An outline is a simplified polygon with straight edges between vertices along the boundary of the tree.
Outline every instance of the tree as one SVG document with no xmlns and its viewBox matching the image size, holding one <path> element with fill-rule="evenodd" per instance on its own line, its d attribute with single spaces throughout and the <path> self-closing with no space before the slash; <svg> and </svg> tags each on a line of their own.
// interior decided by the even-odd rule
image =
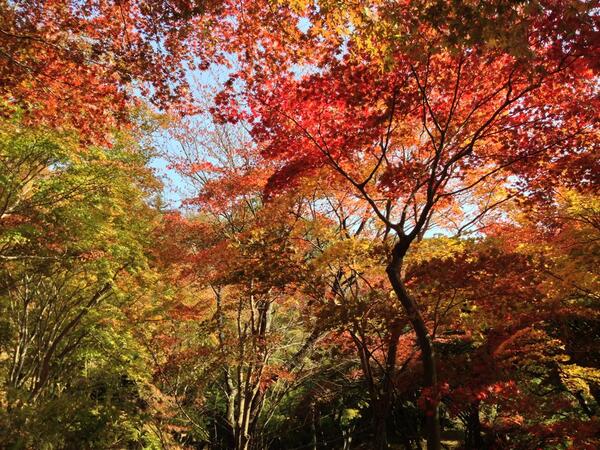
<svg viewBox="0 0 600 450">
<path fill-rule="evenodd" d="M 4 0 L 0 4 L 0 62 L 0 101 L 4 116 L 16 107 L 22 110 L 28 123 L 77 130 L 84 140 L 110 140 L 107 134 L 113 127 L 126 125 L 130 119 L 129 110 L 137 104 L 135 92 L 139 91 L 157 107 L 168 108 L 177 105 L 181 110 L 190 109 L 190 99 L 186 92 L 185 71 L 194 61 L 189 49 L 193 47 L 198 52 L 209 51 L 210 44 L 206 33 L 204 13 L 218 7 L 211 2 L 173 1 L 142 2 L 138 1 L 22 1 L 12 2 Z M 202 56 L 195 54 L 196 60 Z"/>
<path fill-rule="evenodd" d="M 273 167 L 261 158 L 247 135 L 239 128 L 215 126 L 198 134 L 195 122 L 183 121 L 174 131 L 182 147 L 180 155 L 172 155 L 174 168 L 191 180 L 196 191 L 185 203 L 199 210 L 197 214 L 186 217 L 176 214 L 167 217 L 163 228 L 158 233 L 160 243 L 156 251 L 166 268 L 170 263 L 180 267 L 179 283 L 193 283 L 198 292 L 192 301 L 179 300 L 170 314 L 213 339 L 203 341 L 175 339 L 177 350 L 167 357 L 159 373 L 169 379 L 179 379 L 201 372 L 206 384 L 203 391 L 195 381 L 198 375 L 192 375 L 188 390 L 190 396 L 203 394 L 202 403 L 211 428 L 203 438 L 221 447 L 244 449 L 259 445 L 264 438 L 264 429 L 286 396 L 293 390 L 315 336 L 307 330 L 312 325 L 301 320 L 301 289 L 311 248 L 305 237 L 313 233 L 316 225 L 311 220 L 303 221 L 297 211 L 305 209 L 304 197 L 295 194 L 269 203 L 265 201 L 264 186 Z M 210 364 L 198 364 L 197 355 L 207 355 Z M 181 376 L 181 367 L 190 367 L 189 373 Z"/>
<path fill-rule="evenodd" d="M 393 237 L 388 253 L 388 278 L 415 331 L 423 360 L 425 384 L 437 399 L 438 379 L 435 349 L 427 320 L 403 278 L 405 258 L 412 245 L 420 240 L 435 222 L 441 228 L 441 213 L 449 209 L 477 210 L 478 217 L 520 192 L 532 201 L 543 197 L 556 183 L 593 183 L 592 164 L 580 164 L 589 160 L 595 140 L 595 71 L 593 38 L 594 18 L 590 8 L 567 5 L 540 4 L 517 15 L 522 26 L 528 30 L 526 42 L 505 41 L 499 46 L 476 37 L 447 43 L 446 29 L 433 18 L 415 27 L 410 9 L 392 14 L 386 7 L 369 9 L 381 22 L 380 29 L 400 30 L 395 35 L 380 34 L 383 43 L 374 50 L 365 44 L 361 30 L 340 35 L 327 27 L 327 10 L 282 5 L 280 10 L 271 11 L 262 27 L 253 26 L 238 46 L 242 69 L 231 77 L 233 81 L 217 98 L 216 116 L 223 121 L 249 120 L 254 138 L 264 145 L 263 155 L 282 163 L 282 168 L 272 177 L 269 188 L 274 192 L 289 189 L 296 179 L 326 165 L 356 190 Z M 428 448 L 440 449 L 438 409 L 435 404 L 428 411 Z M 308 31 L 290 30 L 301 17 L 308 17 Z M 478 192 L 490 191 L 489 200 L 482 205 Z M 240 14 L 238 30 L 251 26 Z M 568 16 L 568 34 L 557 22 Z M 280 32 L 274 22 L 294 24 Z M 554 168 L 561 168 L 561 179 L 551 178 Z M 263 11 L 258 1 L 255 9 Z"/>
<path fill-rule="evenodd" d="M 110 336 L 112 327 L 100 325 L 103 320 L 117 320 L 117 306 L 128 290 L 119 286 L 123 277 L 143 269 L 146 260 L 144 249 L 154 214 L 144 202 L 158 184 L 144 165 L 148 155 L 125 135 L 115 135 L 117 140 L 111 151 L 101 147 L 82 147 L 73 133 L 61 133 L 43 128 L 25 128 L 19 116 L 2 122 L 0 145 L 2 172 L 0 176 L 0 197 L 2 204 L 0 223 L 0 307 L 3 312 L 1 350 L 4 356 L 0 368 L 5 396 L 2 401 L 10 416 L 1 418 L 11 434 L 2 436 L 6 444 L 19 442 L 18 433 L 26 433 L 27 421 L 37 421 L 35 414 L 49 413 L 70 395 L 78 381 L 82 388 L 86 383 L 74 375 L 85 371 L 82 365 L 101 335 Z M 72 404 L 73 410 L 86 408 L 86 402 Z"/>
<path fill-rule="evenodd" d="M 598 16 L 594 3 L 575 0 L 408 1 L 142 1 L 0 1 L 0 409 L 0 446 L 21 448 L 209 447 L 245 449 L 334 446 L 409 447 L 440 449 L 444 443 L 467 448 L 598 448 L 600 384 L 598 294 Z M 167 211 L 151 168 L 158 122 L 172 124 L 165 155 L 189 192 L 180 209 Z"/>
</svg>

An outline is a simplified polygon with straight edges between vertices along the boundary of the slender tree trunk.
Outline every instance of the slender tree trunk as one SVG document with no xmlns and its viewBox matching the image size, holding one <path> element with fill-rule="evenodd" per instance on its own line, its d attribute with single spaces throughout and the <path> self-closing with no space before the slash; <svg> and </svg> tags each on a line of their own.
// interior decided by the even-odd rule
<svg viewBox="0 0 600 450">
<path fill-rule="evenodd" d="M 393 386 L 393 380 L 396 369 L 396 357 L 399 339 L 401 332 L 400 324 L 396 323 L 391 326 L 388 344 L 388 352 L 385 364 L 385 369 L 381 383 L 379 401 L 374 405 L 375 439 L 376 449 L 388 449 L 388 437 L 387 426 L 392 402 Z"/>
<path fill-rule="evenodd" d="M 343 442 L 343 450 L 350 450 L 350 446 L 352 441 L 352 437 L 351 432 L 350 430 L 342 430 Z"/>
<path fill-rule="evenodd" d="M 383 450 L 388 448 L 387 441 L 387 411 L 384 404 L 385 400 L 385 396 L 381 396 L 381 392 L 386 386 L 385 378 L 381 386 L 376 380 L 370 365 L 370 354 L 367 349 L 363 333 L 360 333 L 360 340 L 354 331 L 350 331 L 358 351 L 364 376 L 367 381 L 368 390 L 370 395 L 374 437 L 373 444 L 375 450 Z M 357 329 L 361 328 L 357 325 L 355 325 Z"/>
<path fill-rule="evenodd" d="M 250 320 L 242 325 L 242 302 L 238 306 L 237 326 L 238 332 L 238 357 L 235 381 L 232 377 L 226 376 L 229 395 L 228 412 L 227 416 L 233 431 L 233 450 L 246 450 L 257 445 L 255 435 L 259 419 L 264 403 L 264 393 L 260 390 L 262 376 L 270 354 L 265 342 L 270 329 L 272 317 L 272 302 L 268 300 L 261 300 L 257 302 L 254 297 L 250 295 Z"/>
<path fill-rule="evenodd" d="M 374 449 L 379 450 L 384 450 L 388 448 L 387 431 L 387 420 L 388 412 L 386 406 L 379 402 L 373 406 L 374 434 Z"/>
<path fill-rule="evenodd" d="M 435 360 L 435 352 L 431 337 L 428 331 L 424 320 L 413 297 L 408 293 L 403 282 L 401 272 L 404 257 L 409 246 L 401 240 L 394 247 L 392 251 L 392 257 L 387 267 L 386 271 L 391 284 L 398 299 L 402 305 L 415 332 L 418 345 L 421 351 L 424 373 L 424 385 L 434 393 L 437 388 L 437 372 Z M 436 402 L 426 413 L 427 450 L 441 450 L 441 433 L 439 419 L 439 408 Z"/>
<path fill-rule="evenodd" d="M 29 401 L 35 402 L 38 397 L 50 379 L 51 373 L 51 368 L 54 355 L 59 346 L 79 324 L 83 318 L 87 315 L 88 311 L 96 305 L 105 295 L 111 291 L 111 285 L 108 281 L 89 299 L 85 306 L 74 318 L 69 321 L 55 338 L 54 338 L 45 352 L 39 367 L 35 383 L 29 395 Z"/>
<path fill-rule="evenodd" d="M 318 440 L 317 436 L 316 417 L 315 402 L 311 401 L 310 405 L 311 425 L 311 440 L 312 450 L 317 450 Z"/>
<path fill-rule="evenodd" d="M 226 418 L 226 428 L 227 432 L 225 437 L 228 448 L 234 448 L 237 434 L 235 423 L 236 425 L 235 413 L 236 415 L 236 401 L 238 394 L 237 389 L 231 374 L 231 370 L 229 366 L 223 367 L 223 375 L 225 383 L 224 388 L 227 397 Z M 219 350 L 224 360 L 226 359 L 225 336 L 225 325 L 223 313 L 221 288 L 210 285 L 215 296 L 216 308 L 215 317 L 217 325 L 219 345 Z M 217 436 L 216 421 L 214 435 Z"/>
</svg>

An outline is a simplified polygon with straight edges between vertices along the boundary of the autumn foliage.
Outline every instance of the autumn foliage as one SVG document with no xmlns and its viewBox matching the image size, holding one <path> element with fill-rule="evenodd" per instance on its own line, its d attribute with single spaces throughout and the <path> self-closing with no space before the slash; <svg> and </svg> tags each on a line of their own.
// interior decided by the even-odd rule
<svg viewBox="0 0 600 450">
<path fill-rule="evenodd" d="M 225 0 L 0 1 L 0 448 L 363 449 L 594 449 L 600 446 L 599 102 L 600 37 L 597 5 L 582 0 L 402 1 Z"/>
</svg>

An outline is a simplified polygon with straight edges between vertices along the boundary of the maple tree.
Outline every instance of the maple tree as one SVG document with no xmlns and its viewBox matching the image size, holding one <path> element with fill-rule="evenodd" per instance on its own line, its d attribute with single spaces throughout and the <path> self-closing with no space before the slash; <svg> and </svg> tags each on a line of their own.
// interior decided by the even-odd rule
<svg viewBox="0 0 600 450">
<path fill-rule="evenodd" d="M 173 378 L 173 374 L 190 365 L 189 375 L 195 376 L 200 370 L 207 384 L 205 395 L 209 398 L 198 398 L 197 402 L 210 404 L 214 395 L 225 404 L 206 413 L 224 429 L 215 435 L 209 432 L 203 438 L 230 448 L 247 449 L 259 442 L 262 426 L 274 412 L 283 396 L 291 387 L 279 386 L 294 383 L 295 372 L 303 357 L 303 345 L 293 333 L 287 334 L 288 321 L 299 320 L 293 309 L 298 305 L 295 287 L 305 270 L 302 259 L 306 248 L 301 245 L 301 235 L 307 231 L 288 210 L 294 208 L 293 199 L 285 199 L 280 203 L 264 204 L 263 189 L 272 167 L 260 165 L 260 158 L 235 130 L 220 128 L 213 130 L 211 139 L 205 132 L 199 136 L 194 135 L 193 124 L 183 122 L 175 133 L 184 149 L 184 157 L 174 161 L 174 166 L 190 179 L 197 191 L 186 203 L 202 208 L 199 217 L 183 217 L 178 214 L 166 217 L 165 227 L 157 233 L 165 243 L 157 249 L 164 265 L 177 264 L 182 270 L 176 277 L 179 283 L 192 283 L 198 291 L 197 298 L 187 304 L 178 299 L 167 313 L 173 319 L 190 323 L 190 327 L 200 327 L 202 334 L 213 336 L 213 341 L 190 342 L 175 339 L 172 347 L 177 348 L 167 358 L 157 374 L 162 378 Z M 211 361 L 208 365 L 197 366 L 197 359 L 202 354 Z M 204 148 L 209 138 L 213 144 L 204 152 L 198 152 L 198 147 Z"/>
<path fill-rule="evenodd" d="M 317 23 L 314 34 L 311 27 L 289 50 L 282 49 L 282 42 L 288 39 L 269 28 L 270 34 L 258 34 L 260 45 L 269 50 L 252 54 L 243 69 L 236 74 L 246 85 L 237 96 L 244 107 L 236 107 L 235 84 L 217 99 L 225 107 L 216 114 L 220 120 L 233 121 L 248 117 L 254 138 L 264 143 L 264 154 L 285 164 L 271 179 L 271 191 L 289 189 L 295 178 L 308 175 L 315 169 L 326 165 L 353 187 L 396 239 L 389 251 L 388 278 L 412 325 L 422 352 L 427 387 L 436 391 L 438 384 L 435 352 L 431 333 L 416 300 L 407 289 L 402 275 L 404 260 L 412 244 L 422 238 L 440 212 L 455 207 L 461 197 L 484 214 L 490 207 L 510 199 L 512 191 L 525 193 L 531 200 L 553 188 L 552 180 L 593 183 L 595 163 L 590 159 L 595 135 L 595 53 L 593 43 L 593 14 L 587 9 L 574 18 L 568 37 L 552 26 L 552 19 L 533 13 L 527 25 L 527 40 L 520 48 L 496 46 L 484 42 L 461 42 L 445 45 L 443 33 L 425 22 L 415 34 L 408 31 L 398 46 L 382 33 L 384 59 L 361 45 L 360 34 L 349 33 L 330 44 Z M 428 414 L 429 448 L 440 448 L 439 418 L 435 404 Z M 408 11 L 395 14 L 389 26 L 409 28 L 412 18 Z M 485 188 L 490 192 L 488 206 L 482 209 L 478 198 L 469 200 L 470 195 Z M 560 170 L 561 177 L 549 178 L 548 164 Z M 294 75 L 293 64 L 305 66 L 306 74 Z M 555 14 L 570 14 L 566 7 Z M 507 179 L 507 174 L 515 174 L 516 180 Z M 585 158 L 589 164 L 578 164 Z"/>
<path fill-rule="evenodd" d="M 409 1 L 249 0 L 0 1 L 0 446 L 23 448 L 407 448 L 523 449 L 598 448 L 600 401 L 598 233 L 598 97 L 599 25 L 596 4 L 579 0 Z M 165 158 L 179 183 L 181 204 L 163 196 L 155 167 L 162 167 Z"/>
<path fill-rule="evenodd" d="M 217 3 L 185 1 L 48 1 L 1 1 L 0 6 L 0 62 L 0 103 L 3 116 L 19 107 L 25 114 L 28 122 L 55 127 L 75 129 L 86 139 L 109 140 L 106 135 L 112 128 L 125 126 L 129 121 L 129 110 L 140 102 L 140 95 L 158 107 L 191 111 L 192 107 L 185 77 L 186 69 L 196 65 L 201 52 L 210 50 L 210 40 L 202 30 L 206 30 L 204 13 L 217 7 Z M 190 48 L 196 49 L 195 56 L 191 55 Z"/>
</svg>

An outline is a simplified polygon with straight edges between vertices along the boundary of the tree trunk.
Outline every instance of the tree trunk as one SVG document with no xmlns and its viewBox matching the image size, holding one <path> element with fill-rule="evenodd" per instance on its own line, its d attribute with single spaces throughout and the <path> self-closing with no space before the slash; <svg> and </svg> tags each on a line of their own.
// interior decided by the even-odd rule
<svg viewBox="0 0 600 450">
<path fill-rule="evenodd" d="M 317 436 L 316 417 L 315 402 L 311 401 L 310 405 L 311 425 L 311 433 L 312 443 L 311 441 L 312 450 L 317 450 L 318 441 Z"/>
<path fill-rule="evenodd" d="M 387 398 L 381 391 L 388 387 L 387 378 L 384 373 L 384 379 L 381 385 L 377 382 L 370 365 L 370 354 L 365 344 L 366 340 L 363 333 L 360 333 L 361 339 L 352 331 L 350 331 L 358 351 L 364 376 L 366 380 L 370 397 L 373 425 L 373 431 L 374 439 L 373 441 L 374 449 L 379 450 L 387 449 L 387 417 L 388 409 L 385 403 Z M 359 329 L 358 325 L 355 326 Z"/>
<path fill-rule="evenodd" d="M 421 351 L 424 373 L 424 384 L 434 395 L 437 389 L 437 371 L 435 361 L 435 353 L 431 337 L 428 331 L 424 320 L 415 301 L 405 288 L 401 273 L 403 259 L 409 246 L 401 240 L 393 247 L 392 257 L 386 269 L 387 274 L 394 291 L 403 307 L 415 332 L 418 345 Z M 436 402 L 426 413 L 427 450 L 441 450 L 441 435 L 439 419 L 439 408 Z"/>
<path fill-rule="evenodd" d="M 393 386 L 393 380 L 396 369 L 396 358 L 399 338 L 401 333 L 401 327 L 399 323 L 396 323 L 391 326 L 388 344 L 388 353 L 386 358 L 385 369 L 381 383 L 381 394 L 378 396 L 379 400 L 374 406 L 374 416 L 375 448 L 380 449 L 388 449 L 388 440 L 387 425 L 392 402 Z"/>
<path fill-rule="evenodd" d="M 387 420 L 388 412 L 385 405 L 378 404 L 373 406 L 374 417 L 373 415 L 374 425 L 374 449 L 379 450 L 384 450 L 388 448 L 387 433 Z"/>
</svg>

